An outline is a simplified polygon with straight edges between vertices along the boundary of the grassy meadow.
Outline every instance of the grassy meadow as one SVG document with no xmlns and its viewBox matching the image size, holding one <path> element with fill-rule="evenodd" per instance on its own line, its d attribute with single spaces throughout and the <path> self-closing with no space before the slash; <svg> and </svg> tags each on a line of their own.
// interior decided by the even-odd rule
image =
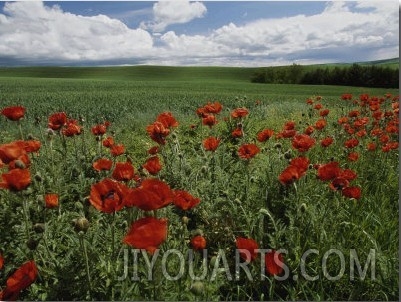
<svg viewBox="0 0 401 302">
<path fill-rule="evenodd" d="M 0 117 L 0 197 L 2 205 L 0 212 L 0 300 L 238 300 L 396 300 L 399 294 L 399 215 L 398 90 L 363 87 L 319 86 L 249 83 L 254 68 L 136 66 L 132 67 L 40 67 L 0 68 L 0 109 L 16 106 L 25 107 L 22 118 L 14 107 L 10 118 L 5 110 Z"/>
</svg>

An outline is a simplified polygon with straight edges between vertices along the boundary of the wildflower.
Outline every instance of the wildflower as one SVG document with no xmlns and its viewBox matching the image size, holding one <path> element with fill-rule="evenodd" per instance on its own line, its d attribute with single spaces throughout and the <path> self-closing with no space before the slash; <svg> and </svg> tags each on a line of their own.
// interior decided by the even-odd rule
<svg viewBox="0 0 401 302">
<path fill-rule="evenodd" d="M 147 250 L 152 255 L 158 247 L 167 239 L 167 219 L 163 218 L 159 219 L 152 217 L 145 217 L 138 220 L 131 225 L 130 229 L 126 235 L 123 240 L 124 243 L 138 249 L 143 249 Z"/>
<path fill-rule="evenodd" d="M 238 150 L 238 156 L 243 159 L 247 159 L 245 160 L 252 158 L 257 155 L 260 151 L 259 147 L 257 145 L 253 144 L 243 144 Z"/>
<path fill-rule="evenodd" d="M 331 137 L 327 137 L 321 140 L 321 145 L 322 147 L 326 147 L 330 146 L 333 142 L 333 138 Z"/>
<path fill-rule="evenodd" d="M 26 154 L 26 152 L 22 146 L 16 142 L 11 142 L 13 143 L 9 143 L 0 145 L 0 159 L 3 163 L 7 164 L 14 160 L 18 159 L 25 154 Z"/>
<path fill-rule="evenodd" d="M 321 110 L 319 113 L 321 117 L 323 117 L 327 116 L 330 112 L 330 110 L 328 109 L 323 109 L 325 110 Z"/>
<path fill-rule="evenodd" d="M 203 236 L 199 235 L 193 237 L 190 242 L 193 249 L 196 250 L 202 250 L 206 248 L 206 240 Z"/>
<path fill-rule="evenodd" d="M 103 146 L 107 148 L 111 148 L 115 143 L 113 137 L 109 136 L 110 137 L 105 138 L 102 143 Z"/>
<path fill-rule="evenodd" d="M 168 128 L 177 127 L 179 124 L 175 118 L 173 116 L 171 112 L 163 112 L 157 116 L 156 121 L 161 123 L 166 128 Z"/>
<path fill-rule="evenodd" d="M 311 138 L 309 135 L 303 134 L 297 134 L 299 135 L 295 135 L 292 141 L 292 145 L 294 149 L 296 149 L 300 152 L 304 152 L 308 151 L 311 147 L 313 147 L 315 143 L 315 139 Z"/>
<path fill-rule="evenodd" d="M 284 130 L 294 130 L 295 128 L 295 121 L 287 121 L 284 125 Z"/>
<path fill-rule="evenodd" d="M 150 149 L 146 152 L 151 155 L 156 155 L 159 151 L 159 146 L 154 146 L 150 148 Z"/>
<path fill-rule="evenodd" d="M 322 104 L 318 103 L 319 104 L 315 104 L 314 109 L 318 110 L 322 109 L 323 105 L 322 107 Z"/>
<path fill-rule="evenodd" d="M 202 124 L 210 127 L 210 128 L 216 124 L 218 123 L 218 122 L 215 116 L 211 114 L 206 114 L 202 119 Z"/>
<path fill-rule="evenodd" d="M 165 138 L 169 135 L 170 131 L 169 129 L 164 126 L 161 122 L 160 122 L 157 121 L 152 124 L 147 126 L 146 130 L 152 140 L 156 142 L 161 145 L 164 145 L 166 141 L 165 142 Z"/>
<path fill-rule="evenodd" d="M 354 138 L 352 138 L 344 142 L 344 146 L 347 148 L 352 148 L 356 147 L 359 143 L 358 139 Z"/>
<path fill-rule="evenodd" d="M 243 251 L 240 251 L 240 255 L 242 259 L 248 262 L 254 261 L 257 257 L 258 254 L 256 250 L 259 248 L 257 243 L 255 240 L 241 237 L 237 237 L 236 240 L 236 245 L 237 249 L 244 250 L 248 251 L 247 252 Z"/>
<path fill-rule="evenodd" d="M 233 130 L 231 134 L 233 138 L 239 138 L 243 136 L 243 131 L 241 127 L 237 127 L 237 128 Z"/>
<path fill-rule="evenodd" d="M 341 177 L 338 177 L 334 178 L 330 184 L 330 188 L 335 191 L 339 190 L 340 191 L 344 188 L 348 186 L 349 184 L 349 180 L 340 176 Z"/>
<path fill-rule="evenodd" d="M 282 273 L 283 271 L 283 258 L 282 254 L 274 250 L 271 251 L 265 254 L 265 267 L 267 272 L 271 275 L 278 275 Z"/>
<path fill-rule="evenodd" d="M 110 151 L 110 152 L 112 156 L 116 157 L 125 153 L 125 146 L 122 144 L 119 144 L 111 146 Z"/>
<path fill-rule="evenodd" d="M 113 161 L 109 159 L 105 158 L 100 158 L 92 164 L 92 167 L 97 171 L 107 170 L 107 171 L 111 169 L 112 167 Z"/>
<path fill-rule="evenodd" d="M 359 187 L 347 187 L 342 190 L 342 195 L 349 198 L 360 199 L 361 197 L 361 188 Z"/>
<path fill-rule="evenodd" d="M 208 137 L 210 138 L 206 138 L 203 142 L 203 147 L 204 147 L 206 151 L 210 151 L 214 152 L 217 148 L 219 145 L 220 141 L 221 140 L 215 137 Z"/>
<path fill-rule="evenodd" d="M 34 261 L 35 260 L 30 260 L 22 265 L 9 277 L 6 282 L 6 286 L 0 293 L 0 300 L 8 301 L 13 300 L 17 300 L 20 292 L 29 287 L 37 278 L 38 274 L 38 270 Z"/>
<path fill-rule="evenodd" d="M 101 181 L 91 186 L 89 201 L 97 210 L 107 213 L 112 213 L 121 210 L 124 206 L 124 198 L 128 191 L 128 188 L 123 184 L 108 178 L 106 178 Z"/>
<path fill-rule="evenodd" d="M 8 189 L 11 191 L 20 191 L 25 189 L 29 186 L 31 182 L 31 178 L 30 171 L 26 169 L 14 169 L 6 173 L 2 174 L 2 180 L 0 183 L 0 188 L 3 188 Z"/>
<path fill-rule="evenodd" d="M 53 130 L 58 130 L 67 123 L 67 117 L 65 112 L 59 112 L 52 114 L 49 118 L 48 127 Z"/>
<path fill-rule="evenodd" d="M 368 151 L 372 151 L 376 150 L 376 144 L 373 142 L 369 142 L 367 145 L 367 149 Z"/>
<path fill-rule="evenodd" d="M 113 171 L 112 175 L 113 179 L 117 180 L 118 181 L 128 181 L 134 178 L 134 168 L 131 163 L 132 162 L 126 161 L 128 162 L 117 162 Z"/>
<path fill-rule="evenodd" d="M 327 181 L 332 180 L 340 175 L 341 171 L 341 169 L 338 162 L 332 162 L 325 164 L 318 167 L 317 175 L 319 179 L 323 181 Z"/>
<path fill-rule="evenodd" d="M 318 119 L 320 120 L 316 121 L 315 126 L 314 124 L 315 129 L 320 130 L 322 130 L 327 124 L 326 120 L 322 119 Z"/>
<path fill-rule="evenodd" d="M 52 193 L 48 193 L 50 194 L 45 194 L 44 201 L 45 199 L 45 207 L 50 209 L 53 208 L 58 207 L 59 202 L 59 198 L 58 194 Z"/>
<path fill-rule="evenodd" d="M 107 126 L 104 124 L 98 124 L 94 126 L 91 129 L 92 134 L 96 136 L 101 136 L 105 134 L 107 130 Z"/>
<path fill-rule="evenodd" d="M 359 154 L 356 152 L 351 152 L 347 155 L 349 156 L 347 157 L 349 161 L 357 161 L 359 157 Z"/>
<path fill-rule="evenodd" d="M 82 128 L 82 127 L 78 125 L 78 121 L 73 119 L 70 119 L 69 121 L 68 119 L 64 127 L 61 131 L 61 133 L 65 136 L 70 137 L 81 134 Z"/>
<path fill-rule="evenodd" d="M 148 158 L 143 166 L 151 175 L 155 175 L 161 171 L 162 167 L 158 156 L 153 156 L 149 158 Z"/>
<path fill-rule="evenodd" d="M 313 126 L 309 126 L 304 130 L 304 134 L 309 135 L 310 135 L 314 132 L 314 128 Z"/>
<path fill-rule="evenodd" d="M 241 118 L 247 116 L 249 113 L 248 109 L 244 108 L 238 108 L 234 109 L 231 113 L 231 117 L 234 118 Z"/>
<path fill-rule="evenodd" d="M 270 129 L 265 129 L 261 131 L 257 134 L 257 140 L 260 142 L 264 142 L 269 139 L 274 135 L 274 131 Z"/>
<path fill-rule="evenodd" d="M 183 190 L 177 190 L 173 191 L 173 201 L 174 205 L 183 210 L 188 210 L 194 207 L 200 203 L 200 199 L 193 196 L 188 192 Z"/>
<path fill-rule="evenodd" d="M 290 185 L 301 177 L 299 169 L 295 166 L 289 165 L 279 176 L 279 181 L 284 185 Z"/>
<path fill-rule="evenodd" d="M 204 109 L 206 113 L 219 114 L 221 112 L 222 108 L 221 102 L 220 104 L 219 102 L 211 103 L 209 102 L 208 104 L 204 106 Z"/>
<path fill-rule="evenodd" d="M 5 116 L 8 119 L 12 121 L 18 121 L 22 118 L 23 118 L 25 114 L 26 108 L 22 106 L 11 106 L 2 109 L 1 114 Z"/>
<path fill-rule="evenodd" d="M 154 210 L 165 207 L 173 202 L 173 194 L 169 186 L 164 182 L 158 179 L 154 178 L 150 178 L 142 181 L 141 185 L 139 187 L 132 189 L 126 197 L 126 205 L 130 207 L 135 206 L 143 210 L 148 211 Z"/>
</svg>

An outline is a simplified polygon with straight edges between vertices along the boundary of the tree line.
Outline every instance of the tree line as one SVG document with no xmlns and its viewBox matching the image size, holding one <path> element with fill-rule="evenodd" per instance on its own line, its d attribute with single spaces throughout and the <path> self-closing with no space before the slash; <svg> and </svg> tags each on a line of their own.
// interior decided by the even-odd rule
<svg viewBox="0 0 401 302">
<path fill-rule="evenodd" d="M 351 65 L 343 67 L 336 66 L 326 67 L 319 67 L 303 66 L 295 64 L 289 66 L 273 67 L 269 67 L 263 68 L 255 72 L 251 77 L 251 82 L 256 83 L 292 84 L 328 85 L 356 86 L 363 87 L 392 88 L 399 88 L 399 68 L 393 68 L 374 65 L 363 66 L 355 63 Z"/>
</svg>

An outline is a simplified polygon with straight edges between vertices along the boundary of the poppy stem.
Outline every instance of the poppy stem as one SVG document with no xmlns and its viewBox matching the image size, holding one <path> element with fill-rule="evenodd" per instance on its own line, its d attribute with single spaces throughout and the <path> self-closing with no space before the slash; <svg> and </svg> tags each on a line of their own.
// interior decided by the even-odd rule
<svg viewBox="0 0 401 302">
<path fill-rule="evenodd" d="M 30 239 L 29 220 L 28 213 L 28 206 L 26 198 L 23 198 L 23 212 L 24 216 L 25 230 L 27 241 Z"/>
<path fill-rule="evenodd" d="M 23 131 L 22 130 L 22 126 L 20 120 L 18 120 L 18 123 L 17 121 L 18 125 L 19 131 L 21 139 L 22 140 L 24 140 Z"/>
<path fill-rule="evenodd" d="M 86 272 L 89 289 L 89 299 L 91 299 L 92 293 L 92 287 L 90 275 L 89 264 L 87 252 L 86 246 L 84 240 L 84 234 L 79 234 L 79 239 L 81 247 L 85 261 Z"/>
</svg>

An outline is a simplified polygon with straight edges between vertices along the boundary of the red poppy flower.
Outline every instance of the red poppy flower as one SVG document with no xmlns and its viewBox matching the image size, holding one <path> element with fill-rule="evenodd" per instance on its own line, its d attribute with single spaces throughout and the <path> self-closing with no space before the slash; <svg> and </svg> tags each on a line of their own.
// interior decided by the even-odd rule
<svg viewBox="0 0 401 302">
<path fill-rule="evenodd" d="M 260 151 L 259 147 L 257 145 L 250 143 L 252 144 L 243 144 L 238 150 L 238 156 L 243 159 L 248 160 L 246 159 L 250 159 L 257 155 Z"/>
<path fill-rule="evenodd" d="M 301 177 L 301 173 L 298 167 L 291 165 L 289 165 L 286 169 L 282 171 L 278 178 L 280 182 L 284 185 L 290 185 Z"/>
<path fill-rule="evenodd" d="M 3 267 L 4 263 L 4 258 L 2 254 L 0 252 L 0 271 Z"/>
<path fill-rule="evenodd" d="M 367 149 L 368 151 L 372 151 L 376 150 L 376 146 L 377 147 L 375 143 L 373 142 L 369 142 L 367 145 Z"/>
<path fill-rule="evenodd" d="M 295 128 L 295 121 L 287 121 L 284 125 L 284 130 L 294 130 Z"/>
<path fill-rule="evenodd" d="M 316 121 L 315 126 L 314 124 L 315 129 L 320 130 L 322 130 L 327 124 L 326 120 L 322 119 L 318 119 L 320 120 Z"/>
<path fill-rule="evenodd" d="M 110 136 L 108 137 L 107 138 L 103 140 L 102 145 L 107 148 L 111 148 L 115 143 L 113 137 Z"/>
<path fill-rule="evenodd" d="M 347 148 L 352 148 L 356 147 L 359 143 L 358 139 L 354 138 L 352 138 L 344 142 L 344 146 Z"/>
<path fill-rule="evenodd" d="M 354 118 L 360 115 L 360 112 L 357 110 L 353 110 L 352 112 L 351 110 L 348 114 L 349 117 Z"/>
<path fill-rule="evenodd" d="M 367 117 L 361 117 L 363 118 L 359 118 L 354 121 L 353 126 L 357 128 L 359 128 L 363 127 L 369 123 L 369 118 Z"/>
<path fill-rule="evenodd" d="M 97 171 L 107 170 L 107 171 L 111 169 L 113 164 L 113 161 L 109 159 L 105 158 L 100 158 L 92 164 L 93 168 Z"/>
<path fill-rule="evenodd" d="M 274 131 L 270 129 L 265 129 L 261 131 L 257 134 L 257 140 L 260 142 L 264 142 L 269 139 L 274 135 Z"/>
<path fill-rule="evenodd" d="M 314 128 L 313 126 L 309 126 L 304 130 L 304 134 L 309 135 L 313 133 L 314 132 Z"/>
<path fill-rule="evenodd" d="M 58 194 L 52 193 L 48 193 L 50 194 L 45 194 L 44 198 L 45 200 L 45 207 L 50 209 L 53 208 L 58 207 L 59 202 L 59 198 Z"/>
<path fill-rule="evenodd" d="M 14 169 L 6 173 L 2 174 L 2 180 L 0 183 L 0 188 L 3 188 L 8 189 L 12 191 L 20 191 L 25 189 L 29 186 L 31 182 L 31 178 L 30 171 L 26 169 Z"/>
<path fill-rule="evenodd" d="M 135 248 L 139 249 L 143 249 L 147 250 L 152 255 L 158 247 L 167 239 L 167 219 L 159 219 L 152 217 L 145 217 L 138 220 L 131 225 L 130 229 L 125 237 L 124 236 L 123 242 Z"/>
<path fill-rule="evenodd" d="M 265 263 L 266 271 L 271 275 L 278 275 L 282 273 L 284 264 L 283 259 L 283 255 L 274 250 L 271 251 L 265 254 Z"/>
<path fill-rule="evenodd" d="M 352 94 L 346 93 L 344 94 L 342 94 L 341 99 L 344 100 L 351 100 L 352 98 Z"/>
<path fill-rule="evenodd" d="M 221 112 L 222 108 L 221 102 L 220 104 L 219 102 L 211 103 L 209 102 L 208 104 L 204 106 L 204 109 L 206 113 L 219 114 Z"/>
<path fill-rule="evenodd" d="M 328 181 L 332 180 L 340 175 L 341 171 L 341 169 L 338 162 L 332 162 L 322 165 L 318 168 L 317 175 L 320 180 L 324 181 Z"/>
<path fill-rule="evenodd" d="M 327 116 L 330 112 L 330 110 L 328 109 L 323 109 L 325 110 L 321 110 L 319 113 L 321 117 L 323 117 Z"/>
<path fill-rule="evenodd" d="M 24 116 L 26 109 L 25 107 L 21 106 L 11 106 L 2 109 L 1 114 L 5 116 L 8 119 L 13 121 L 17 121 L 24 117 Z"/>
<path fill-rule="evenodd" d="M 371 130 L 370 135 L 373 136 L 379 136 L 383 134 L 383 130 L 379 128 L 375 128 Z"/>
<path fill-rule="evenodd" d="M 91 129 L 92 134 L 96 136 L 100 136 L 105 134 L 107 130 L 107 126 L 104 124 L 98 124 L 94 126 Z"/>
<path fill-rule="evenodd" d="M 101 181 L 91 186 L 89 201 L 97 210 L 107 213 L 112 213 L 121 210 L 124 206 L 124 198 L 128 191 L 128 188 L 123 184 L 108 178 L 106 178 Z"/>
<path fill-rule="evenodd" d="M 203 118 L 210 113 L 206 112 L 206 111 L 205 107 L 201 107 L 196 110 L 196 114 L 201 118 Z"/>
<path fill-rule="evenodd" d="M 153 156 L 149 158 L 148 158 L 143 166 L 151 175 L 155 175 L 161 171 L 162 167 L 158 156 Z"/>
<path fill-rule="evenodd" d="M 360 155 L 356 152 L 350 152 L 348 155 L 347 159 L 350 161 L 354 161 L 353 162 L 358 160 L 359 156 Z"/>
<path fill-rule="evenodd" d="M 175 118 L 173 116 L 171 112 L 163 112 L 157 116 L 156 121 L 162 123 L 164 127 L 169 128 L 173 127 L 177 127 L 179 124 Z"/>
<path fill-rule="evenodd" d="M 342 195 L 349 198 L 360 199 L 361 197 L 361 188 L 357 187 L 347 187 L 342 190 Z"/>
<path fill-rule="evenodd" d="M 200 199 L 193 196 L 188 192 L 183 190 L 176 190 L 174 191 L 173 192 L 173 196 L 174 194 L 173 201 L 174 205 L 181 209 L 186 211 L 187 210 L 191 209 L 200 203 Z"/>
<path fill-rule="evenodd" d="M 326 147 L 330 146 L 333 142 L 334 141 L 332 137 L 327 137 L 322 140 L 321 141 L 321 145 L 322 147 Z"/>
<path fill-rule="evenodd" d="M 216 118 L 213 114 L 205 114 L 203 118 L 202 119 L 202 124 L 210 127 L 211 128 L 213 126 L 218 123 L 218 122 Z"/>
<path fill-rule="evenodd" d="M 41 146 L 41 142 L 38 140 L 28 140 L 24 141 L 17 141 L 17 143 L 20 143 L 22 147 L 27 153 L 38 152 Z"/>
<path fill-rule="evenodd" d="M 67 120 L 66 125 L 62 128 L 61 132 L 64 136 L 71 137 L 75 135 L 80 135 L 82 130 L 82 127 L 78 125 L 78 121 L 77 120 L 69 119 L 71 120 Z"/>
<path fill-rule="evenodd" d="M 342 117 L 338 119 L 338 124 L 343 124 L 348 123 L 349 120 L 348 117 Z"/>
<path fill-rule="evenodd" d="M 256 250 L 259 248 L 257 243 L 255 240 L 241 237 L 237 237 L 239 238 L 236 238 L 236 245 L 237 249 L 244 250 L 248 251 L 249 253 L 244 252 L 246 251 L 240 251 L 240 257 L 247 262 L 250 262 L 255 260 L 256 259 L 258 254 Z"/>
<path fill-rule="evenodd" d="M 0 158 L 3 163 L 7 164 L 14 160 L 18 159 L 26 153 L 26 152 L 20 144 L 16 142 L 0 145 Z"/>
<path fill-rule="evenodd" d="M 315 143 L 315 139 L 311 138 L 309 135 L 303 134 L 299 134 L 293 137 L 292 144 L 293 148 L 298 150 L 300 152 L 304 152 L 308 151 L 311 147 L 313 147 Z"/>
<path fill-rule="evenodd" d="M 357 175 L 353 170 L 349 169 L 345 169 L 340 172 L 339 177 L 343 178 L 350 181 L 356 179 Z"/>
<path fill-rule="evenodd" d="M 308 158 L 304 157 L 296 157 L 298 158 L 294 158 L 290 161 L 290 165 L 293 166 L 297 167 L 298 170 L 302 177 L 307 170 L 308 170 L 310 161 L 309 160 Z"/>
<path fill-rule="evenodd" d="M 52 114 L 49 118 L 48 127 L 52 129 L 53 130 L 58 130 L 67 123 L 67 116 L 65 112 L 59 112 Z"/>
<path fill-rule="evenodd" d="M 159 146 L 155 146 L 151 147 L 148 151 L 147 150 L 148 154 L 152 155 L 156 155 L 159 151 Z"/>
<path fill-rule="evenodd" d="M 247 116 L 249 113 L 248 109 L 244 108 L 238 108 L 234 109 L 231 113 L 231 117 L 234 118 L 241 118 Z"/>
<path fill-rule="evenodd" d="M 116 157 L 125 153 L 125 146 L 122 144 L 117 144 L 119 145 L 114 145 L 110 147 L 110 152 L 112 156 Z"/>
<path fill-rule="evenodd" d="M 295 129 L 292 129 L 288 130 L 284 130 L 280 133 L 278 134 L 282 136 L 280 137 L 286 138 L 290 138 L 295 136 L 297 132 Z"/>
<path fill-rule="evenodd" d="M 203 147 L 204 147 L 206 151 L 215 151 L 219 145 L 220 141 L 221 140 L 215 137 L 208 137 L 210 138 L 206 138 L 203 142 Z"/>
<path fill-rule="evenodd" d="M 349 181 L 345 178 L 341 177 L 337 177 L 333 179 L 329 186 L 330 186 L 331 189 L 335 191 L 340 190 L 340 191 L 345 188 L 348 187 L 349 183 Z"/>
<path fill-rule="evenodd" d="M 169 129 L 164 126 L 161 122 L 156 121 L 156 122 L 147 126 L 146 130 L 152 140 L 156 142 L 161 145 L 164 145 L 166 141 L 165 142 L 165 138 L 169 135 L 170 131 Z"/>
<path fill-rule="evenodd" d="M 190 242 L 193 249 L 196 250 L 202 250 L 206 248 L 206 244 L 207 244 L 206 240 L 203 236 L 199 235 L 193 237 Z"/>
<path fill-rule="evenodd" d="M 384 144 L 388 143 L 390 139 L 389 135 L 385 134 L 381 134 L 383 135 L 380 135 L 379 140 L 382 144 Z"/>
<path fill-rule="evenodd" d="M 322 104 L 318 103 L 319 104 L 315 104 L 314 109 L 318 110 L 322 109 L 323 105 L 322 107 Z"/>
<path fill-rule="evenodd" d="M 243 131 L 241 127 L 238 127 L 232 131 L 231 136 L 234 138 L 238 138 L 243 137 Z"/>
<path fill-rule="evenodd" d="M 114 169 L 111 177 L 118 181 L 128 181 L 132 179 L 133 179 L 134 175 L 134 167 L 133 167 L 131 162 L 127 161 L 129 162 L 117 162 Z"/>
<path fill-rule="evenodd" d="M 7 301 L 13 301 L 18 299 L 20 292 L 29 287 L 36 279 L 38 275 L 38 271 L 35 263 L 32 259 L 22 265 L 9 277 L 6 282 L 6 286 L 3 291 L 0 292 L 0 300 Z"/>
<path fill-rule="evenodd" d="M 126 197 L 126 205 L 130 207 L 135 206 L 141 209 L 146 211 L 150 211 L 165 207 L 166 206 L 173 202 L 173 194 L 169 186 L 164 182 L 158 179 L 153 178 L 143 180 L 140 186 L 136 188 L 132 189 Z"/>
</svg>

